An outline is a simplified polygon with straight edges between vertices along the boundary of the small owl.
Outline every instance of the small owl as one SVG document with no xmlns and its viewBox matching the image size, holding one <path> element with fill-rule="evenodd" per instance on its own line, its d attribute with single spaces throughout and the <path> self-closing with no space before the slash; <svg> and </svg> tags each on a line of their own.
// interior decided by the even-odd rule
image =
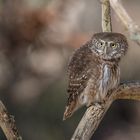
<svg viewBox="0 0 140 140">
<path fill-rule="evenodd" d="M 78 109 L 84 105 L 88 107 L 93 104 L 96 103 L 102 103 L 107 95 L 109 91 L 114 90 L 117 88 L 120 82 L 120 69 L 118 63 L 122 57 L 126 54 L 128 46 L 127 40 L 126 40 L 125 36 L 119 33 L 103 32 L 99 33 L 94 34 L 90 41 L 88 42 L 77 50 L 75 52 L 72 57 L 68 67 L 68 71 L 69 81 L 67 93 L 68 91 L 69 95 L 66 107 L 64 114 L 63 119 L 64 120 L 68 118 Z"/>
</svg>

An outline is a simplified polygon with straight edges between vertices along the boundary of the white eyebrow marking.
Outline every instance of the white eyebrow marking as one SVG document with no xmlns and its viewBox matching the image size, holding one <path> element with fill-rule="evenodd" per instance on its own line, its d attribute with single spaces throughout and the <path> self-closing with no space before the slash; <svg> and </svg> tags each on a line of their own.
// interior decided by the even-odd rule
<svg viewBox="0 0 140 140">
<path fill-rule="evenodd" d="M 109 47 L 110 47 L 110 44 L 115 42 L 111 41 L 108 41 L 110 42 L 107 42 Z"/>
<path fill-rule="evenodd" d="M 106 41 L 99 39 L 99 41 L 104 43 L 104 45 Z"/>
</svg>

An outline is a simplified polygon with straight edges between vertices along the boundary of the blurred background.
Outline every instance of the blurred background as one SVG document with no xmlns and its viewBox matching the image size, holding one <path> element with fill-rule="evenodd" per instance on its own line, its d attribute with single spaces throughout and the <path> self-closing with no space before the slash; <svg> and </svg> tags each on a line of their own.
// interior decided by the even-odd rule
<svg viewBox="0 0 140 140">
<path fill-rule="evenodd" d="M 93 33 L 97 32 L 101 32 L 101 6 L 99 0 L 29 0 L 0 0 L 0 99 L 6 106 L 11 115 L 15 116 L 16 123 L 20 133 L 24 140 L 69 140 L 76 128 L 86 108 L 83 108 L 78 111 L 69 119 L 62 122 L 62 118 L 67 98 L 66 87 L 67 89 L 67 65 L 70 57 L 74 50 L 89 40 Z M 101 140 L 138 140 L 140 137 L 140 111 L 139 107 L 140 103 L 136 101 L 131 101 L 121 100 L 114 102 L 108 111 L 92 139 Z M 127 31 L 123 26 L 113 11 L 112 12 L 112 17 L 113 31 L 125 34 L 129 42 L 129 50 L 127 54 L 123 59 L 120 65 L 121 67 L 121 81 L 132 80 L 140 80 L 140 47 L 129 39 Z M 140 25 L 139 10 L 140 12 L 140 0 L 123 0 L 123 4 L 134 21 Z M 6 139 L 2 131 L 0 131 L 0 140 L 6 140 Z"/>
</svg>

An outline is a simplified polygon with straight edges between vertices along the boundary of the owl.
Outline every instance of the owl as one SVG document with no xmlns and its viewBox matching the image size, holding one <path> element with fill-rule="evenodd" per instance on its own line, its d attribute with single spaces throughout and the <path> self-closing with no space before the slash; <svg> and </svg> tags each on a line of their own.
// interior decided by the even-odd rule
<svg viewBox="0 0 140 140">
<path fill-rule="evenodd" d="M 64 120 L 70 117 L 76 110 L 85 105 L 88 107 L 93 104 L 96 103 L 103 103 L 109 91 L 115 90 L 118 86 L 120 82 L 120 69 L 118 64 L 123 56 L 127 53 L 128 44 L 125 36 L 119 33 L 103 32 L 100 33 L 98 33 L 94 34 L 90 41 L 89 41 L 84 45 L 75 51 L 69 63 L 68 68 L 68 74 L 69 80 L 68 85 L 68 89 L 67 91 L 69 95 L 66 107 L 64 114 L 63 119 Z"/>
</svg>

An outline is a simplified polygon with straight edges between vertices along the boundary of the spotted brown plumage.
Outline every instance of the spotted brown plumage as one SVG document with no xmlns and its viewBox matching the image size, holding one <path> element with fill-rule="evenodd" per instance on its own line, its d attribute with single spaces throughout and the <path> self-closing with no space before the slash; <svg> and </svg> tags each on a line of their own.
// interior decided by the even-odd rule
<svg viewBox="0 0 140 140">
<path fill-rule="evenodd" d="M 100 33 L 94 34 L 91 40 L 89 41 L 84 45 L 78 49 L 76 50 L 71 59 L 68 66 L 68 74 L 69 80 L 68 89 L 67 91 L 69 95 L 66 107 L 63 118 L 64 120 L 69 117 L 79 108 L 84 105 L 89 106 L 93 103 L 98 103 L 103 102 L 109 90 L 113 90 L 113 89 L 117 88 L 118 85 L 120 80 L 120 70 L 118 64 L 122 56 L 126 53 L 127 49 L 127 43 L 126 39 L 123 34 L 115 33 L 111 33 L 105 32 L 107 33 Z"/>
</svg>

